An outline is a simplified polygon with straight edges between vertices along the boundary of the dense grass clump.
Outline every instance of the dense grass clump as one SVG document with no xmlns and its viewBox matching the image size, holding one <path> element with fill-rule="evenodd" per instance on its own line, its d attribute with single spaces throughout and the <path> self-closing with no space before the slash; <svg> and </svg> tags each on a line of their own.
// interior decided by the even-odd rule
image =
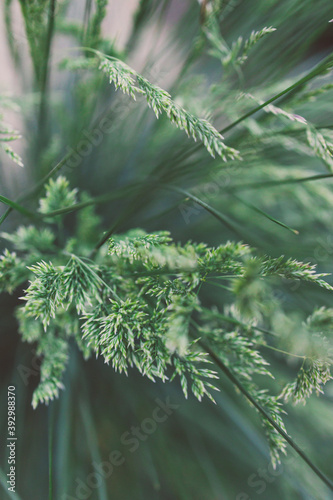
<svg viewBox="0 0 333 500">
<path fill-rule="evenodd" d="M 333 57 L 327 36 L 330 32 L 331 3 L 323 0 L 320 11 L 307 1 L 258 1 L 255 10 L 247 1 L 190 1 L 181 6 L 169 0 L 160 2 L 140 0 L 132 17 L 130 34 L 124 44 L 108 29 L 112 3 L 102 0 L 81 2 L 48 0 L 6 0 L 3 9 L 8 48 L 17 80 L 24 90 L 17 95 L 0 94 L 1 218 L 0 292 L 2 301 L 1 340 L 7 357 L 4 381 L 18 386 L 17 426 L 21 431 L 17 468 L 19 472 L 25 452 L 33 446 L 35 459 L 18 481 L 14 498 L 73 498 L 82 487 L 90 498 L 193 498 L 198 499 L 251 498 L 266 491 L 265 498 L 329 498 L 333 491 L 329 467 L 333 431 L 330 418 L 333 315 L 331 269 L 333 134 L 332 79 Z M 110 464 L 110 451 L 117 449 L 124 460 L 112 466 L 112 480 L 100 471 L 96 487 L 88 479 L 100 463 Z M 48 453 L 49 471 L 39 485 L 29 479 Z M 157 422 L 156 408 L 166 411 L 165 425 Z M 20 121 L 20 133 L 7 124 L 7 120 Z M 0 481 L 7 496 L 5 464 Z M 271 476 L 260 474 L 264 463 Z M 22 428 L 23 412 L 27 415 L 26 428 Z M 14 176 L 22 187 L 14 190 Z M 25 36 L 16 36 L 17 24 Z"/>
</svg>

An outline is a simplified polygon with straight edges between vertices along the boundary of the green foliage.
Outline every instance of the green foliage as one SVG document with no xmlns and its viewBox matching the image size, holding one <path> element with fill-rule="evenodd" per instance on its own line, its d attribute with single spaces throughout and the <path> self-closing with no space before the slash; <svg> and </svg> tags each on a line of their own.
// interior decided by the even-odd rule
<svg viewBox="0 0 333 500">
<path fill-rule="evenodd" d="M 246 389 L 254 398 L 270 415 L 281 428 L 285 431 L 285 427 L 282 419 L 283 411 L 277 396 L 270 395 L 267 390 L 260 387 L 253 379 L 258 375 L 263 375 L 275 378 L 268 368 L 269 364 L 259 352 L 256 345 L 262 343 L 263 339 L 263 334 L 250 324 L 245 328 L 236 319 L 239 314 L 238 309 L 231 309 L 228 316 L 223 315 L 216 311 L 204 310 L 205 325 L 201 330 L 205 338 L 209 339 L 210 343 L 223 361 L 225 365 L 231 368 Z M 286 444 L 277 431 L 262 417 L 262 423 L 266 432 L 270 449 L 272 462 L 275 467 L 280 460 L 279 455 L 281 452 L 285 454 Z M 254 318 L 251 319 L 253 324 Z"/>
<path fill-rule="evenodd" d="M 35 408 L 41 403 L 49 404 L 49 401 L 59 396 L 59 390 L 64 388 L 61 379 L 67 363 L 68 357 L 68 342 L 50 332 L 40 340 L 38 347 L 37 354 L 43 357 L 40 374 L 40 383 L 33 395 L 32 404 L 33 408 Z"/>
<path fill-rule="evenodd" d="M 83 208 L 78 212 L 77 217 L 77 223 L 76 232 L 77 238 L 81 243 L 82 245 L 85 244 L 89 246 L 94 239 L 96 232 L 101 232 L 101 217 L 97 215 L 92 204 Z M 90 196 L 86 193 L 81 193 L 80 202 L 84 203 L 92 201 Z"/>
<path fill-rule="evenodd" d="M 89 42 L 90 40 L 89 46 L 95 47 L 100 40 L 101 34 L 101 25 L 104 18 L 106 14 L 106 10 L 108 2 L 108 0 L 96 0 L 96 9 L 93 17 L 91 21 L 89 33 Z"/>
<path fill-rule="evenodd" d="M 329 290 L 333 290 L 333 286 L 322 279 L 324 277 L 328 275 L 325 273 L 316 273 L 316 265 L 312 265 L 309 263 L 302 263 L 290 258 L 286 260 L 282 256 L 274 259 L 270 258 L 266 258 L 259 259 L 261 266 L 261 274 L 264 276 L 278 276 L 293 280 L 301 280 L 311 282 Z"/>
<path fill-rule="evenodd" d="M 257 43 L 268 34 L 269 34 L 277 30 L 272 27 L 265 27 L 257 31 L 253 30 L 248 38 L 244 40 L 242 36 L 239 36 L 237 40 L 233 42 L 230 48 L 226 42 L 222 37 L 218 20 L 218 17 L 220 6 L 216 5 L 205 19 L 203 31 L 209 43 L 212 47 L 210 54 L 214 57 L 220 59 L 222 64 L 225 68 L 230 65 L 234 67 L 241 66 L 248 58 L 248 54 Z"/>
<path fill-rule="evenodd" d="M 304 326 L 310 337 L 310 342 L 305 356 L 295 381 L 290 383 L 285 386 L 280 396 L 286 401 L 290 400 L 295 404 L 301 403 L 305 404 L 307 399 L 314 391 L 318 396 L 323 393 L 323 387 L 332 377 L 330 370 L 333 363 L 332 336 L 333 320 L 333 310 L 323 307 L 314 311 L 307 319 Z"/>
<path fill-rule="evenodd" d="M 215 153 L 224 160 L 240 158 L 238 151 L 225 145 L 223 141 L 223 137 L 207 120 L 198 118 L 178 105 L 171 97 L 169 93 L 157 86 L 153 84 L 130 68 L 126 64 L 121 61 L 111 60 L 98 53 L 102 60 L 99 68 L 108 75 L 110 83 L 114 83 L 116 89 L 120 88 L 122 92 L 130 96 L 135 100 L 137 94 L 141 94 L 145 95 L 148 105 L 154 112 L 157 118 L 164 112 L 169 120 L 178 128 L 185 131 L 187 135 L 197 141 L 197 139 L 201 140 L 210 154 L 215 158 Z M 135 85 L 135 77 L 136 81 L 138 86 Z"/>
<path fill-rule="evenodd" d="M 24 165 L 20 156 L 7 144 L 1 144 L 1 147 L 4 151 L 9 157 L 12 161 L 21 167 L 25 166 Z M 2 139 L 1 142 L 3 142 L 9 139 L 5 138 L 7 139 Z"/>
<path fill-rule="evenodd" d="M 16 130 L 15 130 L 10 126 L 3 122 L 3 116 L 0 112 L 0 146 L 2 150 L 6 153 L 13 162 L 22 167 L 24 166 L 22 159 L 13 149 L 8 143 L 16 140 L 21 138 L 21 134 Z M 0 97 L 0 106 L 3 106 L 7 103 Z M 9 103 L 6 105 L 10 105 Z"/>
<path fill-rule="evenodd" d="M 33 0 L 28 2 L 24 0 L 20 0 L 22 13 L 25 24 L 26 35 L 29 43 L 30 51 L 37 79 L 40 81 L 42 77 L 42 72 L 44 65 L 44 53 L 42 49 L 45 45 L 48 21 L 49 4 L 48 0 Z"/>
<path fill-rule="evenodd" d="M 178 381 L 186 399 L 191 392 L 197 400 L 211 398 L 223 382 L 212 361 L 258 410 L 267 438 L 274 467 L 286 449 L 284 402 L 308 403 L 302 417 L 309 428 L 316 429 L 316 448 L 330 436 L 328 398 L 310 398 L 313 393 L 321 394 L 331 378 L 332 309 L 321 307 L 310 314 L 316 304 L 331 304 L 332 283 L 325 280 L 332 261 L 332 195 L 330 186 L 333 152 L 331 90 L 332 54 L 321 60 L 331 7 L 327 1 L 318 9 L 299 0 L 250 2 L 216 0 L 190 3 L 182 18 L 175 2 L 140 0 L 126 43 L 117 28 L 124 25 L 117 8 L 111 29 L 101 30 L 109 2 L 105 0 L 78 2 L 74 10 L 69 0 L 20 0 L 25 35 L 17 39 L 14 29 L 19 21 L 13 0 L 5 0 L 5 23 L 17 79 L 29 89 L 19 108 L 26 140 L 26 191 L 9 194 L 15 183 L 10 171 L 1 171 L 2 201 L 7 207 L 0 219 L 7 227 L 1 236 L 8 245 L 0 257 L 0 292 L 17 293 L 4 299 L 1 328 L 4 340 L 13 322 L 5 305 L 24 295 L 16 312 L 19 334 L 41 361 L 40 380 L 32 400 L 33 408 L 58 398 L 66 377 L 67 393 L 59 400 L 59 427 L 69 439 L 57 442 L 57 460 L 77 451 L 75 468 L 65 460 L 56 495 L 60 497 L 74 472 L 85 473 L 89 460 L 77 446 L 81 420 L 87 421 L 87 388 L 96 398 L 95 426 L 106 447 L 117 433 L 149 407 L 154 391 L 176 394 L 178 389 L 142 382 L 132 368 L 152 381 Z M 240 480 L 252 474 L 255 461 L 268 459 L 261 438 L 238 414 L 228 384 L 223 384 L 223 394 L 216 396 L 217 406 L 187 402 L 167 429 L 141 449 L 145 460 L 129 460 L 105 495 L 131 499 L 128 475 L 147 477 L 135 494 L 143 498 L 154 498 L 159 484 L 176 482 L 164 497 L 205 498 L 242 496 Z M 302 471 L 289 482 L 289 467 L 281 488 L 274 483 L 267 496 L 305 495 L 327 498 L 312 476 Z M 0 119 L 0 146 L 18 165 L 23 162 L 9 146 L 21 135 Z M 60 33 L 62 46 L 77 47 L 61 55 L 61 85 L 54 67 L 59 53 L 54 40 Z M 246 437 L 256 443 L 251 453 L 239 453 L 235 444 Z M 30 221 L 16 230 L 11 226 L 13 210 Z M 291 436 L 300 415 L 292 407 L 287 429 Z M 76 346 L 85 360 L 99 355 L 108 365 L 81 362 Z M 180 471 L 186 458 L 192 481 L 186 485 Z M 20 45 L 28 40 L 33 71 Z M 219 471 L 221 445 L 230 458 Z M 75 188 L 59 173 L 68 167 Z M 331 484 L 307 459 L 307 463 L 327 485 Z M 121 93 L 110 93 L 104 75 Z M 194 148 L 177 128 L 199 143 Z M 115 377 L 112 370 L 129 375 L 130 384 L 123 376 Z M 149 58 L 144 58 L 144 46 L 150 47 Z M 108 393 L 112 392 L 112 407 L 108 409 Z M 152 109 L 158 121 L 152 119 L 147 107 Z M 245 417 L 256 419 L 250 408 Z M 34 412 L 36 421 L 43 412 Z M 1 109 L 7 105 L 1 97 Z"/>
<path fill-rule="evenodd" d="M 289 112 L 283 109 L 272 104 L 268 104 L 264 106 L 264 111 L 268 113 L 271 113 L 276 116 L 281 117 L 293 122 L 297 122 L 306 125 L 307 123 L 306 119 L 301 116 Z M 247 94 L 245 96 L 255 100 L 259 105 L 263 105 L 264 101 L 260 99 L 256 99 L 253 95 Z"/>
<path fill-rule="evenodd" d="M 171 259 L 179 256 L 183 260 L 186 250 L 173 244 L 173 252 L 169 256 L 166 248 L 170 240 L 166 233 L 147 235 L 138 230 L 135 237 L 128 235 L 121 238 L 121 242 L 111 242 L 112 261 L 98 266 L 89 261 L 72 255 L 65 266 L 55 266 L 51 263 L 41 262 L 29 268 L 35 276 L 25 295 L 24 316 L 21 312 L 19 317 L 27 316 L 41 320 L 47 334 L 49 327 L 56 326 L 59 309 L 75 307 L 81 320 L 83 347 L 85 354 L 94 352 L 103 356 L 107 363 L 111 362 L 116 371 L 127 372 L 129 366 L 136 366 L 142 374 L 152 379 L 156 377 L 166 380 L 168 367 L 174 365 L 175 373 L 181 375 L 183 390 L 188 393 L 183 381 L 186 373 L 192 380 L 192 389 L 196 396 L 200 398 L 207 392 L 207 384 L 200 378 L 213 376 L 211 370 L 203 369 L 190 364 L 208 362 L 198 353 L 194 354 L 188 343 L 179 342 L 177 334 L 185 335 L 183 329 L 178 329 L 187 322 L 187 330 L 191 313 L 198 307 L 195 296 L 190 297 L 187 272 L 174 283 L 162 276 L 142 277 L 140 270 L 158 270 L 166 266 L 174 268 Z M 158 250 L 167 257 L 160 265 L 155 257 Z M 193 249 L 190 245 L 187 251 L 192 259 Z M 184 292 L 184 296 L 174 295 L 176 290 Z M 38 391 L 38 398 L 43 401 L 43 392 Z M 182 269 L 176 261 L 176 269 Z M 133 277 L 130 271 L 136 271 Z M 154 283 L 154 290 L 149 286 Z M 187 281 L 187 289 L 183 285 Z"/>
<path fill-rule="evenodd" d="M 54 249 L 54 245 L 55 236 L 53 232 L 47 228 L 39 229 L 36 227 L 31 225 L 29 226 L 19 226 L 15 232 L 11 233 L 4 232 L 0 233 L 0 236 L 14 245 L 17 250 L 35 252 L 33 251 L 41 252 L 39 253 L 50 251 Z"/>
<path fill-rule="evenodd" d="M 69 182 L 64 176 L 60 176 L 55 180 L 51 179 L 45 187 L 46 189 L 46 194 L 45 198 L 41 198 L 40 203 L 39 211 L 43 214 L 54 211 L 60 208 L 65 208 L 70 206 L 76 203 L 76 199 L 77 189 L 69 190 Z"/>
<path fill-rule="evenodd" d="M 323 161 L 323 162 L 331 173 L 332 170 L 333 162 L 333 146 L 332 142 L 331 131 L 327 130 L 322 130 L 323 133 L 319 132 L 316 128 L 303 117 L 297 114 L 285 110 L 272 104 L 267 104 L 264 108 L 265 113 L 271 113 L 280 118 L 305 125 L 306 139 L 310 147 L 313 154 Z M 264 101 L 260 99 L 256 99 L 248 93 L 247 96 L 255 100 L 259 105 L 263 105 Z M 327 135 L 326 139 L 323 134 Z"/>
<path fill-rule="evenodd" d="M 67 360 L 69 338 L 74 337 L 85 358 L 93 354 L 100 356 L 117 371 L 128 373 L 131 366 L 152 380 L 159 378 L 164 382 L 178 377 L 186 398 L 189 388 L 199 401 L 205 395 L 214 401 L 211 391 L 218 388 L 209 381 L 219 377 L 206 363 L 211 363 L 199 341 L 199 337 L 209 344 L 243 384 L 246 389 L 284 431 L 283 412 L 278 396 L 272 395 L 257 382 L 257 376 L 273 377 L 267 361 L 258 350 L 257 345 L 266 345 L 263 330 L 256 327 L 280 303 L 272 296 L 270 280 L 263 287 L 262 280 L 277 277 L 289 280 L 308 281 L 330 290 L 331 286 L 323 280 L 324 274 L 316 274 L 315 266 L 290 259 L 255 256 L 253 250 L 247 245 L 229 242 L 216 248 L 190 242 L 184 245 L 174 243 L 166 230 L 149 234 L 139 228 L 110 238 L 108 254 L 101 254 L 96 263 L 87 257 L 64 251 L 56 257 L 55 262 L 42 260 L 46 254 L 54 261 L 55 234 L 49 229 L 38 229 L 33 226 L 21 227 L 13 234 L 1 233 L 21 255 L 6 250 L 0 261 L 0 278 L 5 290 L 11 291 L 26 280 L 27 272 L 21 272 L 27 266 L 31 279 L 23 299 L 27 303 L 16 313 L 24 341 L 37 342 L 37 352 L 42 356 L 41 381 L 33 396 L 33 407 L 58 397 Z M 285 400 L 304 401 L 314 390 L 322 392 L 322 385 L 330 379 L 328 359 L 310 357 L 306 368 L 302 366 L 296 381 L 287 385 L 281 395 Z M 71 190 L 67 178 L 59 177 L 56 181 L 50 181 L 46 187 L 46 197 L 40 200 L 40 211 L 46 214 L 76 203 L 77 189 Z M 223 314 L 202 305 L 199 292 L 203 284 L 217 279 L 231 281 L 230 294 L 231 302 Z M 279 462 L 279 452 L 285 452 L 285 442 L 277 431 L 263 418 L 274 466 Z M 332 323 L 332 313 L 320 308 L 307 320 L 306 328 L 318 329 L 322 325 L 329 328 Z M 87 252 L 85 238 L 66 243 L 70 247 Z M 90 232 L 100 222 L 98 217 L 92 217 Z M 79 226 L 84 223 L 79 211 Z"/>
<path fill-rule="evenodd" d="M 295 404 L 302 402 L 304 404 L 306 403 L 306 399 L 311 396 L 312 392 L 315 391 L 318 395 L 323 392 L 323 385 L 327 383 L 332 377 L 330 371 L 330 366 L 333 362 L 330 359 L 330 363 L 320 360 L 307 359 L 305 366 L 302 366 L 295 381 L 287 385 L 282 391 L 281 396 L 287 401 L 291 399 Z"/>
<path fill-rule="evenodd" d="M 29 269 L 35 274 L 35 280 L 30 285 L 24 298 L 27 302 L 25 309 L 27 316 L 37 319 L 41 318 L 45 331 L 49 325 L 51 318 L 55 318 L 56 308 L 62 304 L 63 294 L 62 284 L 63 278 L 59 271 L 51 262 L 47 263 L 43 261 L 33 266 Z"/>
<path fill-rule="evenodd" d="M 258 31 L 252 31 L 250 37 L 246 40 L 245 40 L 243 49 L 242 54 L 240 58 L 238 56 L 238 60 L 240 61 L 241 65 L 247 58 L 248 53 L 257 43 L 260 40 L 268 34 L 272 33 L 272 32 L 276 31 L 276 28 L 270 27 L 265 27 Z"/>
<path fill-rule="evenodd" d="M 0 257 L 0 292 L 7 291 L 5 292 L 12 293 L 21 282 L 22 278 L 22 274 L 24 277 L 24 265 L 15 252 L 10 252 L 7 248 Z"/>
</svg>

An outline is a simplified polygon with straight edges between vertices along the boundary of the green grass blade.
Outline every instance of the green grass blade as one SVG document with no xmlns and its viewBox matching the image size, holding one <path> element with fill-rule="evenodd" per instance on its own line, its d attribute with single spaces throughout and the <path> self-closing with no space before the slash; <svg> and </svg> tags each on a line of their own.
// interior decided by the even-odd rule
<svg viewBox="0 0 333 500">
<path fill-rule="evenodd" d="M 234 196 L 238 201 L 252 210 L 256 212 L 265 217 L 276 224 L 290 231 L 294 234 L 298 235 L 299 233 L 298 231 L 292 228 L 286 224 L 271 216 L 251 203 L 246 202 L 242 199 L 234 195 Z"/>
<path fill-rule="evenodd" d="M 200 341 L 199 343 L 215 363 L 224 373 L 237 388 L 262 415 L 288 443 L 297 453 L 301 457 L 304 462 L 306 462 L 316 475 L 333 491 L 333 482 L 318 468 L 298 445 L 294 441 L 275 421 L 253 397 L 248 392 L 218 356 L 206 345 Z"/>
<path fill-rule="evenodd" d="M 174 186 L 168 185 L 164 185 L 159 186 L 163 189 L 168 189 L 172 191 L 177 192 L 181 194 L 190 199 L 199 205 L 216 218 L 223 224 L 230 229 L 239 235 L 239 230 L 234 222 L 227 216 L 223 214 L 205 202 L 189 192 L 181 188 Z"/>
<path fill-rule="evenodd" d="M 1 195 L 0 196 L 0 201 L 8 206 L 12 209 L 14 209 L 22 214 L 31 218 L 38 218 L 38 216 L 32 212 L 28 210 L 18 203 L 5 197 Z M 1 217 L 3 218 L 5 214 Z"/>
</svg>

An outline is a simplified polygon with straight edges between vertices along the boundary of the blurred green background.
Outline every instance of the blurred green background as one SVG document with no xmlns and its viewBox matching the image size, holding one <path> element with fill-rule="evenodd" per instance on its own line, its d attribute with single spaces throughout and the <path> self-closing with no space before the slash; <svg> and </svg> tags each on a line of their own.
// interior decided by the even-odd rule
<svg viewBox="0 0 333 500">
<path fill-rule="evenodd" d="M 328 173 L 327 165 L 309 147 L 304 130 L 287 119 L 261 111 L 225 134 L 227 144 L 240 150 L 244 161 L 234 164 L 211 159 L 203 149 L 187 156 L 193 145 L 163 117 L 157 121 L 141 100 L 136 103 L 115 92 L 100 73 L 67 69 L 64 61 L 76 53 L 67 49 L 85 45 L 125 59 L 127 63 L 175 96 L 177 101 L 195 113 L 208 118 L 221 130 L 256 104 L 247 94 L 264 101 L 290 85 L 333 50 L 332 2 L 328 0 L 254 0 L 221 1 L 220 30 L 226 45 L 263 27 L 272 25 L 277 30 L 256 45 L 240 72 L 223 66 L 213 54 L 202 23 L 204 8 L 209 9 L 210 2 L 180 1 L 109 2 L 101 32 L 94 41 L 86 30 L 96 5 L 91 1 L 58 2 L 49 66 L 49 89 L 42 129 L 37 114 L 41 84 L 33 69 L 19 1 L 1 4 L 1 114 L 22 132 L 23 138 L 14 145 L 26 163 L 23 170 L 2 154 L 0 161 L 1 194 L 13 199 L 42 176 L 77 143 L 84 131 L 90 131 L 103 115 L 113 122 L 109 132 L 73 165 L 62 172 L 76 186 L 94 196 L 119 191 L 128 184 L 149 180 L 153 172 L 161 182 L 170 182 L 193 193 L 230 218 L 232 223 L 228 228 L 192 201 L 163 189 L 150 189 L 140 201 L 131 193 L 97 207 L 102 229 L 107 229 L 116 218 L 121 217 L 120 232 L 140 226 L 148 231 L 169 230 L 176 241 L 194 240 L 216 246 L 228 240 L 241 240 L 254 246 L 260 254 L 291 257 L 316 264 L 322 272 L 332 272 L 333 238 L 333 196 L 331 178 L 305 182 L 287 182 Z M 65 389 L 52 405 L 55 424 L 53 456 L 55 498 L 116 499 L 193 499 L 197 500 L 308 499 L 330 499 L 333 495 L 291 449 L 276 471 L 270 467 L 268 447 L 256 414 L 222 374 L 217 403 L 184 399 L 178 384 L 154 384 L 132 370 L 128 376 L 116 374 L 100 360 L 83 361 L 74 344 L 65 378 Z M 38 382 L 38 361 L 30 345 L 21 343 L 13 313 L 23 290 L 16 291 L 12 296 L 0 296 L 1 437 L 6 434 L 6 394 L 9 383 L 17 386 L 17 496 L 8 496 L 3 475 L 0 498 L 46 500 L 48 488 L 48 424 L 50 411 L 47 407 L 31 408 L 31 395 Z M 333 477 L 333 386 L 328 384 L 324 397 L 312 396 L 306 407 L 287 406 L 287 431 L 327 475 Z M 302 349 L 302 336 L 295 326 L 317 306 L 332 305 L 331 293 L 315 287 L 286 283 L 276 291 L 291 322 L 275 319 L 275 329 L 288 340 L 289 335 Z M 333 81 L 329 72 L 276 104 L 306 118 L 332 141 L 333 93 L 332 89 L 312 98 L 306 94 Z M 164 402 L 168 398 L 179 407 L 145 439 L 139 439 L 139 446 L 133 453 L 121 440 L 122 435 L 152 416 L 158 398 Z M 94 470 L 93 462 L 105 461 L 113 450 L 119 450 L 126 459 L 99 487 L 76 496 L 77 479 L 84 481 Z M 277 381 L 272 381 L 272 390 L 278 392 L 286 381 L 295 376 L 295 366 L 278 353 L 268 355 Z M 202 289 L 205 305 L 225 304 L 224 290 L 206 285 Z M 13 212 L 1 228 L 8 232 L 26 222 L 20 214 Z M 297 230 L 297 236 L 250 208 L 253 205 Z M 75 220 L 70 214 L 65 221 L 64 235 L 71 237 Z M 1 444 L 0 465 L 6 471 L 6 448 Z M 179 150 L 185 155 L 183 162 L 176 161 Z"/>
</svg>

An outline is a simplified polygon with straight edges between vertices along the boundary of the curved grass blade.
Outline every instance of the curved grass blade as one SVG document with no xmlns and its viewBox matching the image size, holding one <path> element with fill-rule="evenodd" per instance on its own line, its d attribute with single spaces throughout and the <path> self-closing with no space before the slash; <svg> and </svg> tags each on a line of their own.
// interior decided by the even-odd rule
<svg viewBox="0 0 333 500">
<path fill-rule="evenodd" d="M 203 208 L 210 213 L 221 222 L 230 229 L 239 235 L 239 230 L 234 222 L 227 216 L 223 214 L 205 202 L 189 192 L 178 187 L 169 185 L 162 185 L 161 188 L 164 189 L 168 189 L 179 193 L 190 199 L 199 205 Z"/>
<path fill-rule="evenodd" d="M 276 219 L 260 209 L 254 205 L 250 203 L 246 202 L 242 199 L 235 195 L 234 194 L 234 198 L 235 198 L 241 203 L 249 208 L 254 211 L 265 217 L 271 221 L 275 223 L 297 235 L 299 234 L 299 232 L 282 222 Z"/>
<path fill-rule="evenodd" d="M 8 206 L 12 209 L 14 209 L 22 214 L 34 219 L 38 218 L 38 216 L 32 212 L 28 210 L 18 203 L 5 197 L 1 195 L 0 196 L 0 201 Z M 3 215 L 1 219 L 4 217 Z"/>
<path fill-rule="evenodd" d="M 332 173 L 327 174 L 320 174 L 312 176 L 308 176 L 301 178 L 291 178 L 276 180 L 259 182 L 255 182 L 246 184 L 237 184 L 227 189 L 231 192 L 236 191 L 241 191 L 249 189 L 259 189 L 262 187 L 273 187 L 281 185 L 294 184 L 312 181 L 320 180 L 333 177 Z"/>
</svg>

